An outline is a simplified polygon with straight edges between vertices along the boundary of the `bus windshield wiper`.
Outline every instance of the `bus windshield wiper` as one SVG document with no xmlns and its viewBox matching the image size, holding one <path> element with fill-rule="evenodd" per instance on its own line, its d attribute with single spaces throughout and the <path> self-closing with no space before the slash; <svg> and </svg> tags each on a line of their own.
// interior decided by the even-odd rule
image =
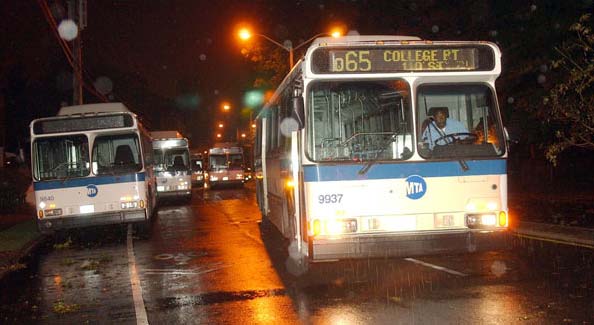
<svg viewBox="0 0 594 325">
<path fill-rule="evenodd" d="M 397 135 L 397 133 L 395 132 L 391 134 L 391 135 L 388 139 L 384 144 L 382 144 L 381 148 L 376 154 L 374 158 L 368 161 L 364 167 L 360 170 L 358 172 L 359 175 L 363 175 L 367 173 L 370 168 L 378 161 L 381 155 L 395 139 Z"/>
</svg>

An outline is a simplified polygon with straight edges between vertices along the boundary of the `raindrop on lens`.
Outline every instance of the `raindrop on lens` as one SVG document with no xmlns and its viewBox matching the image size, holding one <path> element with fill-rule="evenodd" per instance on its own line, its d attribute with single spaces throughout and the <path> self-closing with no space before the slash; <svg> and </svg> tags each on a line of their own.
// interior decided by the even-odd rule
<svg viewBox="0 0 594 325">
<path fill-rule="evenodd" d="M 58 26 L 58 30 L 60 37 L 67 41 L 70 41 L 76 38 L 78 34 L 78 28 L 75 22 L 71 20 L 67 19 L 68 20 L 62 20 Z"/>
<path fill-rule="evenodd" d="M 291 132 L 299 130 L 298 129 L 298 123 L 294 118 L 288 117 L 281 122 L 280 126 L 280 130 L 282 134 L 286 137 L 290 137 L 291 136 Z"/>
<path fill-rule="evenodd" d="M 206 59 L 206 55 L 205 54 L 201 54 L 199 57 L 200 61 L 205 61 Z"/>
<path fill-rule="evenodd" d="M 510 96 L 510 97 L 507 98 L 507 103 L 509 104 L 513 104 L 515 102 L 515 98 Z"/>
<path fill-rule="evenodd" d="M 507 270 L 506 264 L 504 262 L 500 261 L 494 261 L 491 266 L 491 271 L 495 276 L 499 277 L 505 274 Z"/>
<path fill-rule="evenodd" d="M 102 76 L 98 78 L 97 78 L 94 84 L 95 89 L 100 93 L 104 95 L 111 93 L 113 89 L 113 83 L 108 77 Z"/>
<path fill-rule="evenodd" d="M 432 32 L 435 33 L 439 32 L 439 26 L 435 25 L 433 25 L 432 28 Z"/>
<path fill-rule="evenodd" d="M 537 78 L 537 82 L 540 84 L 542 84 L 546 82 L 546 76 L 544 74 L 540 74 Z"/>
<path fill-rule="evenodd" d="M 548 66 L 545 64 L 541 64 L 539 68 L 540 72 L 545 73 L 548 71 Z"/>
</svg>

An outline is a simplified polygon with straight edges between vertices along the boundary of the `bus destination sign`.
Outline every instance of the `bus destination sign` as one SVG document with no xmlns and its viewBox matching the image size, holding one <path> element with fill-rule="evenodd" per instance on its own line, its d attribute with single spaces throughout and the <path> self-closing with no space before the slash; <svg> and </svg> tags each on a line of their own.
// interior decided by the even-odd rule
<svg viewBox="0 0 594 325">
<path fill-rule="evenodd" d="M 315 73 L 374 73 L 452 71 L 484 71 L 494 69 L 494 53 L 488 46 L 441 46 L 412 46 L 335 48 L 320 48 L 314 52 L 312 68 Z"/>
</svg>

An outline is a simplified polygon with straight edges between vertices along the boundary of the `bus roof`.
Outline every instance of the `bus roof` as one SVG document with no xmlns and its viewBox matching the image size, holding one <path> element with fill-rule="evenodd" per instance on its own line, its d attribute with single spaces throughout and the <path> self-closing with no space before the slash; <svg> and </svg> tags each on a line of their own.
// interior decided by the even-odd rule
<svg viewBox="0 0 594 325">
<path fill-rule="evenodd" d="M 57 115 L 59 116 L 72 115 L 80 115 L 96 113 L 117 112 L 131 112 L 123 103 L 98 103 L 94 104 L 88 104 L 72 106 L 61 107 Z"/>
<path fill-rule="evenodd" d="M 368 42 L 373 43 L 391 41 L 421 41 L 421 38 L 415 36 L 393 35 L 347 35 L 349 36 L 335 37 L 321 37 L 314 40 L 313 43 L 318 44 L 330 44 L 334 45 L 354 43 L 361 43 Z"/>
<path fill-rule="evenodd" d="M 177 138 L 179 139 L 184 138 L 180 132 L 176 131 L 172 130 L 174 131 L 151 131 L 150 133 L 151 137 L 155 140 L 160 139 L 168 139 Z"/>
</svg>

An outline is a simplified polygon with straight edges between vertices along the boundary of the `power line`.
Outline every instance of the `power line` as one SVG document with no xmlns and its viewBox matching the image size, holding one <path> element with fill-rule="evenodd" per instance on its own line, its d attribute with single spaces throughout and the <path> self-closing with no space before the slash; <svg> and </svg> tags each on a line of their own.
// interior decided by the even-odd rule
<svg viewBox="0 0 594 325">
<path fill-rule="evenodd" d="M 75 78 L 77 78 L 79 83 L 88 91 L 95 96 L 105 102 L 110 102 L 104 95 L 97 92 L 94 88 L 90 86 L 84 81 L 83 77 L 82 72 L 76 69 L 74 62 L 74 58 L 71 50 L 67 43 L 63 40 L 59 33 L 57 24 L 46 1 L 44 0 L 38 0 L 38 4 L 39 4 L 46 19 L 47 20 L 54 35 L 57 39 L 68 61 L 74 72 Z M 80 70 L 84 70 L 88 77 L 88 72 L 84 67 Z"/>
</svg>

